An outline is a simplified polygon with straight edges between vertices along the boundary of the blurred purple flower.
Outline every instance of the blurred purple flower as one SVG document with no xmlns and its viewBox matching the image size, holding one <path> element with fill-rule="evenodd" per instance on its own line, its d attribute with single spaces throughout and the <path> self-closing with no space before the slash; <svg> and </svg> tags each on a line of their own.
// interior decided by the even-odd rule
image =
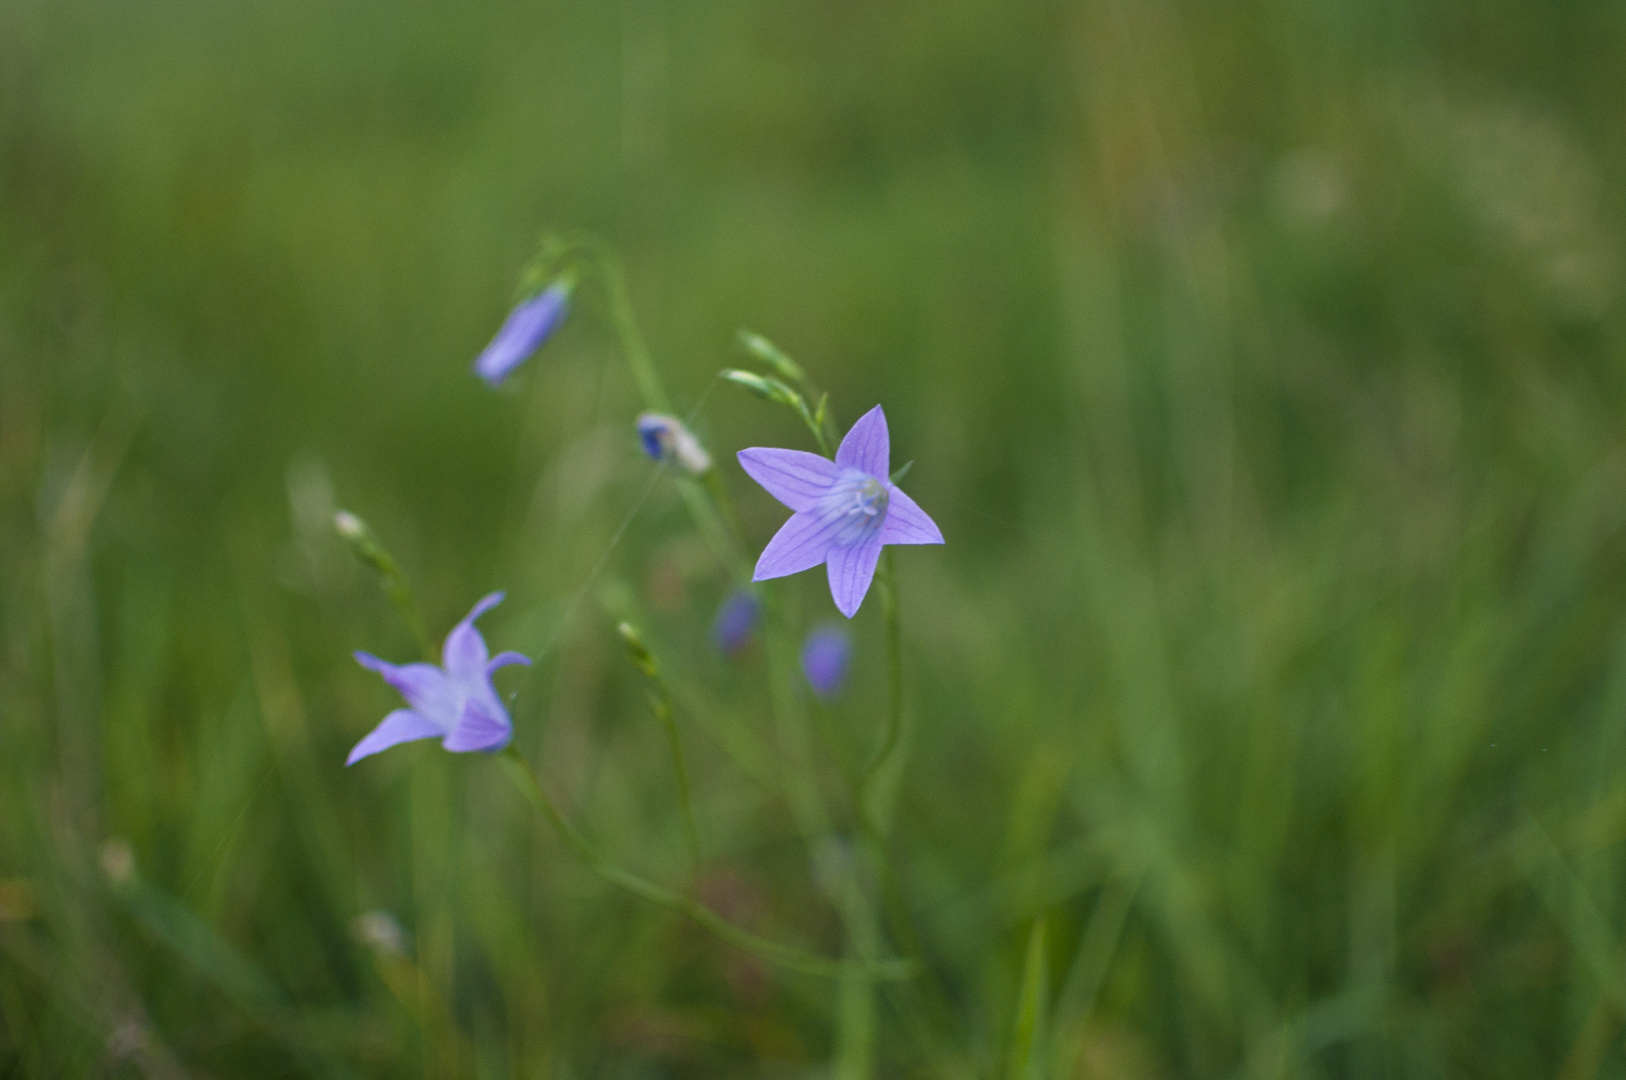
<svg viewBox="0 0 1626 1080">
<path fill-rule="evenodd" d="M 531 663 L 528 658 L 516 652 L 504 652 L 490 659 L 483 637 L 473 624 L 478 616 L 502 600 L 503 593 L 493 593 L 483 598 L 446 638 L 441 667 L 424 662 L 395 666 L 362 651 L 353 654 L 360 665 L 377 672 L 405 698 L 410 707 L 392 712 L 350 752 L 346 765 L 403 742 L 439 737 L 446 751 L 495 751 L 507 745 L 511 736 L 511 721 L 492 684 L 491 673 L 506 665 Z"/>
<path fill-rule="evenodd" d="M 832 597 L 839 611 L 850 618 L 856 613 L 871 584 L 882 546 L 889 544 L 942 544 L 943 536 L 931 518 L 889 479 L 889 435 L 883 410 L 878 405 L 855 423 L 838 448 L 834 462 L 811 453 L 786 449 L 750 448 L 737 454 L 745 471 L 794 514 L 763 549 L 752 580 L 774 579 L 826 563 Z"/>
<path fill-rule="evenodd" d="M 568 281 L 556 281 L 544 290 L 521 303 L 512 310 L 494 338 L 474 363 L 474 371 L 492 387 L 500 385 L 514 370 L 546 341 L 562 322 L 567 312 L 572 286 Z"/>
<path fill-rule="evenodd" d="M 718 610 L 712 625 L 713 640 L 717 648 L 725 654 L 734 654 L 746 645 L 760 618 L 762 607 L 760 599 L 752 592 L 746 589 L 737 589 L 730 593 Z"/>
<path fill-rule="evenodd" d="M 802 651 L 803 670 L 809 684 L 820 699 L 827 701 L 838 695 L 845 685 L 851 653 L 851 636 L 844 626 L 828 625 L 817 628 L 808 636 Z"/>
</svg>

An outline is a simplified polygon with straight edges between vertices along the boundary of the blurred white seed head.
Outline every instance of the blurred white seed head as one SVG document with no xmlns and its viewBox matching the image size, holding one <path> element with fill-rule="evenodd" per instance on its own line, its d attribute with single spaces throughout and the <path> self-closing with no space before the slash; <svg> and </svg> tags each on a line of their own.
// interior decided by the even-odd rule
<svg viewBox="0 0 1626 1080">
<path fill-rule="evenodd" d="M 363 541 L 366 537 L 366 526 L 357 516 L 347 510 L 340 510 L 333 514 L 333 524 L 336 531 L 345 539 L 353 543 Z"/>
<path fill-rule="evenodd" d="M 372 949 L 397 957 L 405 955 L 405 933 L 398 920 L 389 912 L 382 910 L 372 910 L 356 916 L 352 921 L 350 929 L 355 940 Z"/>
<path fill-rule="evenodd" d="M 115 1061 L 127 1058 L 145 1049 L 148 1044 L 148 1031 L 139 1019 L 127 1018 L 116 1025 L 107 1037 L 106 1048 L 108 1057 Z"/>
<path fill-rule="evenodd" d="M 114 837 L 106 840 L 101 847 L 99 859 L 101 868 L 109 883 L 115 886 L 125 886 L 135 879 L 136 867 L 135 856 L 129 843 L 122 838 Z"/>
</svg>

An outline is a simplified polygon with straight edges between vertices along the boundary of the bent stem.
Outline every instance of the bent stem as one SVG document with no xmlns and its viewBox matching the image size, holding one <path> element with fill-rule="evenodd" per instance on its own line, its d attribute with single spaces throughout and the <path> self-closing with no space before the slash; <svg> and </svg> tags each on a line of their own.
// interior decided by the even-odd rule
<svg viewBox="0 0 1626 1080">
<path fill-rule="evenodd" d="M 640 327 L 620 257 L 609 243 L 592 234 L 576 233 L 563 238 L 564 251 L 576 251 L 595 270 L 609 304 L 611 319 L 621 350 L 648 411 L 671 413 L 670 400 Z M 725 563 L 740 561 L 744 543 L 743 534 L 714 466 L 703 477 L 704 494 L 710 494 L 714 506 L 708 506 L 699 485 L 686 479 L 678 486 L 696 526 Z M 730 546 L 730 539 L 741 546 L 737 550 Z"/>
<path fill-rule="evenodd" d="M 862 978 L 873 982 L 913 978 L 913 964 L 903 960 L 889 959 L 857 964 L 832 960 L 749 933 L 704 905 L 609 862 L 583 833 L 573 826 L 541 788 L 529 766 L 512 746 L 496 755 L 497 763 L 531 805 L 551 823 L 564 841 L 591 871 L 606 881 L 656 905 L 685 916 L 731 944 L 785 969 L 826 978 Z"/>
<path fill-rule="evenodd" d="M 580 233 L 568 236 L 565 241 L 569 247 L 579 250 L 596 270 L 610 306 L 610 314 L 626 360 L 648 408 L 655 412 L 670 413 L 669 400 L 637 321 L 620 256 L 608 243 L 590 234 Z"/>
</svg>

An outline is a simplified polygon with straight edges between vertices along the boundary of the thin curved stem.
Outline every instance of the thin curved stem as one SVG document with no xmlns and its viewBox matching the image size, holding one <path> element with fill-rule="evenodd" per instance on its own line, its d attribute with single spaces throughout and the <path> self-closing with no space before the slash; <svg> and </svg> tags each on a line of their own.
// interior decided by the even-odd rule
<svg viewBox="0 0 1626 1080">
<path fill-rule="evenodd" d="M 915 965 L 903 960 L 889 959 L 858 964 L 832 960 L 749 933 L 700 903 L 610 863 L 583 833 L 576 829 L 542 790 L 529 766 L 514 748 L 510 747 L 496 756 L 504 772 L 538 812 L 548 819 L 566 843 L 592 872 L 609 882 L 649 902 L 685 916 L 735 946 L 789 970 L 827 978 L 862 978 L 873 981 L 887 981 L 913 978 Z"/>
<path fill-rule="evenodd" d="M 563 238 L 567 246 L 583 252 L 597 272 L 610 306 L 610 314 L 622 346 L 624 356 L 648 408 L 653 411 L 667 413 L 671 411 L 668 397 L 636 318 L 620 257 L 607 242 L 592 234 L 576 233 Z"/>
</svg>

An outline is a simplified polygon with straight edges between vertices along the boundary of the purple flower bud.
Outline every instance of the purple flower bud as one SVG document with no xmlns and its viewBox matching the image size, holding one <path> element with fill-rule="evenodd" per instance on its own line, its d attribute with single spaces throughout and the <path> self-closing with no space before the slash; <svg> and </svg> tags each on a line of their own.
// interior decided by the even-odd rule
<svg viewBox="0 0 1626 1080">
<path fill-rule="evenodd" d="M 513 309 L 492 341 L 475 361 L 474 371 L 493 387 L 500 385 L 520 364 L 545 343 L 566 317 L 573 283 L 561 279 Z"/>
<path fill-rule="evenodd" d="M 748 642 L 760 619 L 762 607 L 761 602 L 753 592 L 745 589 L 737 589 L 730 593 L 718 610 L 712 625 L 713 641 L 719 651 L 731 655 L 741 650 Z"/>
<path fill-rule="evenodd" d="M 846 628 L 835 625 L 826 625 L 816 629 L 808 636 L 802 652 L 803 671 L 815 694 L 822 700 L 827 701 L 837 696 L 844 687 L 848 671 L 851 652 L 851 638 Z"/>
<path fill-rule="evenodd" d="M 698 441 L 682 422 L 671 416 L 646 411 L 637 418 L 637 427 L 643 449 L 651 459 L 658 462 L 674 460 L 684 469 L 694 475 L 702 475 L 711 468 L 711 458 Z"/>
</svg>

